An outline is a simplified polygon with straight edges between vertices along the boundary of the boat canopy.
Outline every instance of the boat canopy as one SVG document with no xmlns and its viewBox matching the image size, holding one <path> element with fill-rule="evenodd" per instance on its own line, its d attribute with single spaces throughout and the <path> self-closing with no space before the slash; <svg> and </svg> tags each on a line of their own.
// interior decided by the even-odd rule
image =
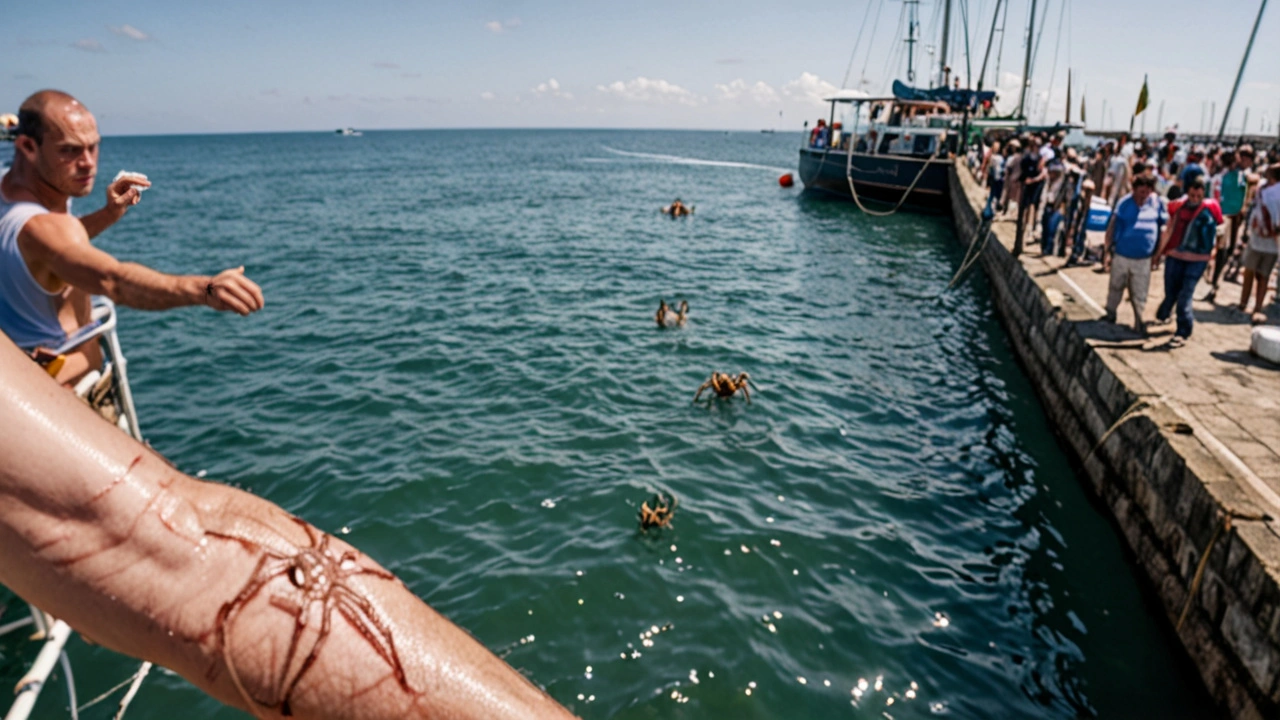
<svg viewBox="0 0 1280 720">
<path fill-rule="evenodd" d="M 860 102 L 872 99 L 870 95 L 865 92 L 859 90 L 848 88 L 850 89 L 840 89 L 830 96 L 822 98 L 824 102 L 843 102 L 847 103 L 856 102 Z"/>
<path fill-rule="evenodd" d="M 957 110 L 967 107 L 973 109 L 986 102 L 994 102 L 996 91 L 978 91 L 963 89 L 949 89 L 944 87 L 924 90 L 907 85 L 895 79 L 892 86 L 894 96 L 900 100 L 915 101 L 931 101 L 944 102 L 951 108 Z"/>
</svg>

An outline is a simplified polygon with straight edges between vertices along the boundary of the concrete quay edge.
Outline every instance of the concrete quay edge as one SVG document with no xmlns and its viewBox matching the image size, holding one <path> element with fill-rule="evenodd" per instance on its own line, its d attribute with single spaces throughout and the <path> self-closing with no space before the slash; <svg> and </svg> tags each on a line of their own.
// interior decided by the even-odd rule
<svg viewBox="0 0 1280 720">
<path fill-rule="evenodd" d="M 1177 635 L 1212 696 L 1233 718 L 1280 718 L 1280 507 L 1265 478 L 1280 477 L 1271 455 L 1243 460 L 1232 450 L 1233 440 L 1217 438 L 1200 418 L 1172 396 L 1179 394 L 1141 362 L 1128 362 L 1122 353 L 1099 351 L 1106 346 L 1082 328 L 1099 320 L 1102 298 L 1093 298 L 1066 274 L 1030 254 L 1013 257 L 1013 223 L 995 223 L 988 239 L 977 238 L 986 193 L 965 169 L 951 169 L 951 208 L 957 236 L 964 245 L 984 241 L 981 263 L 989 279 L 998 316 L 1062 443 L 1069 449 L 1098 500 L 1107 507 L 1174 629 L 1195 586 L 1195 595 Z"/>
</svg>

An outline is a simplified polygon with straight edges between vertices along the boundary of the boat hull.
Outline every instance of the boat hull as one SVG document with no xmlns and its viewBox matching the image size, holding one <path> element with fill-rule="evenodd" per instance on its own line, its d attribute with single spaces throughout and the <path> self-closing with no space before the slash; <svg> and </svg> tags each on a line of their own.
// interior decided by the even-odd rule
<svg viewBox="0 0 1280 720">
<path fill-rule="evenodd" d="M 908 188 L 912 188 L 904 205 L 917 209 L 945 213 L 948 206 L 949 170 L 953 162 L 950 158 L 936 158 L 925 167 L 928 158 L 887 155 L 873 155 L 854 153 L 851 162 L 846 151 L 801 148 L 799 162 L 799 176 L 806 189 L 835 195 L 847 200 L 853 199 L 849 183 L 851 178 L 860 200 L 881 203 L 897 204 Z M 919 174 L 919 180 L 911 187 Z"/>
</svg>

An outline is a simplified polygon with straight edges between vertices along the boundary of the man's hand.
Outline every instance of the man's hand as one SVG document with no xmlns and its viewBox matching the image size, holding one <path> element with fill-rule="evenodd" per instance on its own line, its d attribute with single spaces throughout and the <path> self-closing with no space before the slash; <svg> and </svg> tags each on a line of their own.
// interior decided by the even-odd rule
<svg viewBox="0 0 1280 720">
<path fill-rule="evenodd" d="M 218 311 L 232 311 L 242 316 L 246 316 L 263 308 L 265 303 L 260 287 L 244 275 L 244 266 L 225 270 L 214 277 L 206 286 L 206 304 Z"/>
<path fill-rule="evenodd" d="M 106 189 L 106 195 L 107 201 L 104 209 L 113 215 L 117 220 L 125 214 L 126 210 L 139 202 L 141 195 L 140 187 L 151 187 L 150 181 L 139 175 L 133 174 L 121 177 L 108 185 Z"/>
</svg>

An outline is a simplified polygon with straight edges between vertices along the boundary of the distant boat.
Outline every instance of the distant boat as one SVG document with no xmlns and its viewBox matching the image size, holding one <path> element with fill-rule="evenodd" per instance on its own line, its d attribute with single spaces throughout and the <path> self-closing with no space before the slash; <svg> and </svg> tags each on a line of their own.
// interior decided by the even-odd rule
<svg viewBox="0 0 1280 720">
<path fill-rule="evenodd" d="M 776 132 L 776 130 L 774 129 L 761 129 L 760 133 L 771 134 L 772 134 Z"/>
<path fill-rule="evenodd" d="M 341 128 L 336 130 L 336 134 L 343 136 L 350 136 L 357 137 L 362 136 L 362 132 L 350 127 L 345 128 Z"/>
</svg>

